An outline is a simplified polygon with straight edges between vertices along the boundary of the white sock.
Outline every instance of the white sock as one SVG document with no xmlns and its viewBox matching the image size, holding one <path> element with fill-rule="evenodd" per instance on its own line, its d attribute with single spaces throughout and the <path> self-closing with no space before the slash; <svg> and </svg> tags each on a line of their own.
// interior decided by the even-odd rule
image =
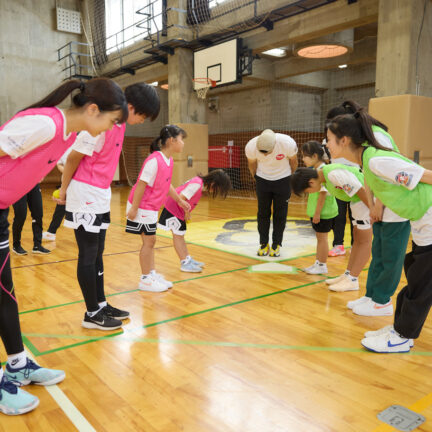
<svg viewBox="0 0 432 432">
<path fill-rule="evenodd" d="M 21 368 L 25 366 L 27 361 L 27 356 L 25 352 L 26 351 L 23 351 L 17 354 L 9 355 L 8 354 L 8 359 L 7 361 L 9 365 L 13 368 Z"/>
<path fill-rule="evenodd" d="M 102 308 L 106 306 L 107 306 L 107 301 L 102 302 L 98 303 L 99 307 Z"/>
<path fill-rule="evenodd" d="M 4 369 L 0 368 L 0 383 L 3 377 L 3 370 Z"/>
<path fill-rule="evenodd" d="M 345 276 L 349 276 L 350 274 L 350 270 L 347 269 L 344 274 Z"/>
<path fill-rule="evenodd" d="M 100 308 L 96 311 L 92 311 L 92 312 L 87 311 L 87 315 L 90 317 L 92 317 L 98 313 L 102 308 L 103 307 L 98 307 Z"/>
<path fill-rule="evenodd" d="M 141 279 L 145 279 L 151 275 L 151 273 L 147 274 L 148 275 L 143 274 L 141 275 Z"/>
<path fill-rule="evenodd" d="M 317 260 L 316 259 L 316 264 L 318 264 L 320 266 L 324 266 L 327 264 L 325 262 L 323 263 Z"/>
<path fill-rule="evenodd" d="M 350 275 L 349 278 L 352 282 L 357 282 L 358 281 L 358 277 L 355 277 Z"/>
<path fill-rule="evenodd" d="M 156 275 L 156 269 L 155 271 L 154 269 L 150 271 L 149 275 Z"/>
</svg>

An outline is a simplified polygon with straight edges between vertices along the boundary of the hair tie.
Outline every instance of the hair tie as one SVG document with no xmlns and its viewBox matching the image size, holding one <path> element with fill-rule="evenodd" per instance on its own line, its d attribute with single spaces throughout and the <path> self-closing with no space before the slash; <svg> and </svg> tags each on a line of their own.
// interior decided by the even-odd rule
<svg viewBox="0 0 432 432">
<path fill-rule="evenodd" d="M 360 112 L 358 111 L 357 110 L 354 114 L 354 118 L 358 119 L 359 117 L 360 119 Z"/>
<path fill-rule="evenodd" d="M 79 88 L 80 91 L 83 92 L 85 91 L 85 86 L 84 82 L 81 82 Z"/>
</svg>

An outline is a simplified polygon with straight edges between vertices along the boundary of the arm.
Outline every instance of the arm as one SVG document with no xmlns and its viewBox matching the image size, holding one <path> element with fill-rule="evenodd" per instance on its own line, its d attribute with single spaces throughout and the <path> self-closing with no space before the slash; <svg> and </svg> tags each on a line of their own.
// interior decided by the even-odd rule
<svg viewBox="0 0 432 432">
<path fill-rule="evenodd" d="M 185 211 L 185 219 L 189 219 L 189 214 L 191 207 L 189 203 L 185 200 L 183 196 L 178 194 L 175 189 L 171 183 L 170 188 L 168 195 Z"/>
<path fill-rule="evenodd" d="M 296 155 L 290 158 L 288 158 L 291 169 L 291 171 L 293 174 L 296 170 L 298 166 L 298 162 L 297 153 Z"/>
<path fill-rule="evenodd" d="M 72 178 L 81 160 L 85 155 L 74 150 L 69 154 L 65 165 L 62 177 L 62 183 L 59 194 L 59 203 L 64 204 L 66 200 L 66 192 Z"/>
<path fill-rule="evenodd" d="M 428 184 L 432 184 L 432 171 L 430 170 L 425 170 L 420 180 L 420 182 Z"/>
<path fill-rule="evenodd" d="M 134 193 L 132 204 L 132 205 L 127 214 L 127 218 L 130 220 L 134 220 L 137 214 L 140 202 L 141 202 L 147 183 L 141 180 L 138 180 L 138 183 Z"/>
<path fill-rule="evenodd" d="M 61 174 L 62 173 L 64 172 L 64 165 L 59 163 L 57 164 L 57 168 Z"/>
<path fill-rule="evenodd" d="M 8 154 L 4 152 L 4 151 L 0 149 L 0 157 L 7 156 L 8 156 Z"/>
<path fill-rule="evenodd" d="M 319 194 L 318 201 L 317 199 L 317 204 L 314 215 L 312 221 L 312 222 L 316 224 L 320 222 L 320 214 L 324 205 L 327 193 L 326 191 L 321 191 Z"/>
<path fill-rule="evenodd" d="M 248 158 L 248 167 L 252 177 L 254 177 L 256 173 L 257 169 L 257 161 L 256 159 L 254 160 Z"/>
<path fill-rule="evenodd" d="M 370 209 L 370 215 L 372 222 L 372 223 L 377 222 L 382 220 L 383 213 L 384 209 L 384 206 L 381 201 L 377 198 L 374 199 L 374 195 L 372 191 L 369 187 L 365 181 L 364 187 L 365 185 L 365 190 L 368 202 L 368 205 Z"/>
<path fill-rule="evenodd" d="M 365 188 L 363 187 L 356 192 L 356 194 L 365 205 L 370 209 L 369 204 Z"/>
</svg>

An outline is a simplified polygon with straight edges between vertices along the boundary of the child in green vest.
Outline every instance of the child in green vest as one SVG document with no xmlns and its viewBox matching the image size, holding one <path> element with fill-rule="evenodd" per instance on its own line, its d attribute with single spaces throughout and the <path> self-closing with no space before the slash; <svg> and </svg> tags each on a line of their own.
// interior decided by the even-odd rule
<svg viewBox="0 0 432 432">
<path fill-rule="evenodd" d="M 413 339 L 418 338 L 432 304 L 432 213 L 432 173 L 396 152 L 387 149 L 378 143 L 373 133 L 369 116 L 361 109 L 354 114 L 338 116 L 328 123 L 327 140 L 332 157 L 343 157 L 362 166 L 367 184 L 376 197 L 387 207 L 402 217 L 410 220 L 413 240 L 412 252 L 406 255 L 404 266 L 408 284 L 398 293 L 394 324 L 373 332 L 366 332 L 362 345 L 369 350 L 383 353 L 408 352 L 413 345 Z M 388 249 L 388 255 L 394 252 Z"/>
<path fill-rule="evenodd" d="M 323 185 L 331 195 L 341 200 L 350 202 L 353 217 L 354 233 L 354 240 L 347 268 L 345 272 L 339 277 L 325 280 L 330 290 L 338 292 L 359 290 L 359 286 L 358 277 L 370 257 L 372 237 L 372 233 L 369 210 L 366 193 L 363 184 L 364 184 L 363 175 L 358 168 L 339 164 L 331 164 L 323 166 L 320 170 L 308 168 L 299 168 L 292 177 L 292 188 L 295 194 L 300 195 L 305 192 L 308 193 L 319 192 Z"/>
<path fill-rule="evenodd" d="M 338 209 L 336 199 L 330 195 L 325 187 L 322 185 L 320 191 L 308 193 L 307 214 L 310 218 L 317 240 L 316 262 L 313 265 L 304 269 L 307 274 L 327 274 L 328 271 L 326 263 L 328 255 L 328 233 L 331 231 L 335 217 L 338 213 Z M 302 145 L 303 161 L 306 166 L 319 170 L 323 167 L 330 158 L 328 151 L 325 146 L 316 141 L 309 141 Z"/>
</svg>

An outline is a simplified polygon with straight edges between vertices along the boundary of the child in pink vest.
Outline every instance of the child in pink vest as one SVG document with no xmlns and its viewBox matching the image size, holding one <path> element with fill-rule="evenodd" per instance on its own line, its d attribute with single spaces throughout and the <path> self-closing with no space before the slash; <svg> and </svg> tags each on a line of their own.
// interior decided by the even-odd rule
<svg viewBox="0 0 432 432">
<path fill-rule="evenodd" d="M 186 131 L 174 125 L 168 125 L 162 128 L 160 135 L 151 145 L 151 153 L 144 162 L 137 181 L 130 193 L 127 204 L 127 219 L 126 232 L 142 235 L 142 246 L 140 252 L 140 262 L 142 273 L 139 285 L 140 290 L 156 292 L 162 292 L 172 287 L 172 283 L 165 280 L 162 275 L 156 273 L 154 263 L 154 248 L 156 240 L 155 236 L 158 216 L 158 212 L 164 203 L 168 194 L 186 211 L 190 211 L 190 205 L 184 200 L 180 198 L 171 184 L 173 165 L 172 154 L 182 152 L 184 145 L 183 140 L 186 136 Z"/>
<path fill-rule="evenodd" d="M 10 121 L 0 127 L 0 333 L 8 356 L 5 372 L 0 367 L 0 411 L 6 414 L 15 415 L 33 410 L 39 403 L 38 398 L 20 389 L 19 386 L 34 383 L 41 385 L 53 385 L 65 379 L 65 371 L 42 368 L 27 357 L 22 342 L 15 288 L 13 284 L 9 256 L 8 207 L 30 191 L 38 182 L 56 166 L 56 162 L 74 141 L 77 132 L 87 129 L 93 136 L 111 128 L 114 124 L 124 122 L 127 115 L 127 105 L 121 88 L 111 80 L 103 78 L 97 78 L 84 83 L 76 80 L 66 82 L 42 100 L 15 115 Z M 55 107 L 75 90 L 79 90 L 72 98 L 73 106 L 65 111 Z"/>
<path fill-rule="evenodd" d="M 113 330 L 122 327 L 122 320 L 129 318 L 129 312 L 118 309 L 108 304 L 105 296 L 103 255 L 106 233 L 110 220 L 111 184 L 120 158 L 126 125 L 114 125 L 112 130 L 103 133 L 95 138 L 84 132 L 79 135 L 66 162 L 60 192 L 60 199 L 66 194 L 66 212 L 64 225 L 73 229 L 79 250 L 77 268 L 78 281 L 86 304 L 86 311 L 81 325 L 86 329 Z M 129 114 L 127 120 L 128 125 L 141 124 L 149 117 L 152 121 L 158 116 L 160 107 L 159 97 L 155 88 L 144 83 L 137 83 L 127 87 L 125 91 Z"/>
<path fill-rule="evenodd" d="M 189 215 L 169 196 L 166 201 L 165 206 L 160 216 L 158 226 L 167 231 L 171 230 L 173 235 L 173 245 L 180 259 L 181 271 L 188 272 L 202 272 L 203 263 L 194 260 L 189 254 L 184 237 L 187 229 L 186 221 Z M 203 187 L 205 187 L 211 197 L 215 199 L 218 195 L 224 199 L 231 188 L 231 184 L 229 176 L 222 169 L 210 171 L 206 176 L 199 175 L 191 179 L 176 189 L 178 195 L 189 203 L 191 207 L 190 213 L 195 208 L 201 198 Z"/>
</svg>

